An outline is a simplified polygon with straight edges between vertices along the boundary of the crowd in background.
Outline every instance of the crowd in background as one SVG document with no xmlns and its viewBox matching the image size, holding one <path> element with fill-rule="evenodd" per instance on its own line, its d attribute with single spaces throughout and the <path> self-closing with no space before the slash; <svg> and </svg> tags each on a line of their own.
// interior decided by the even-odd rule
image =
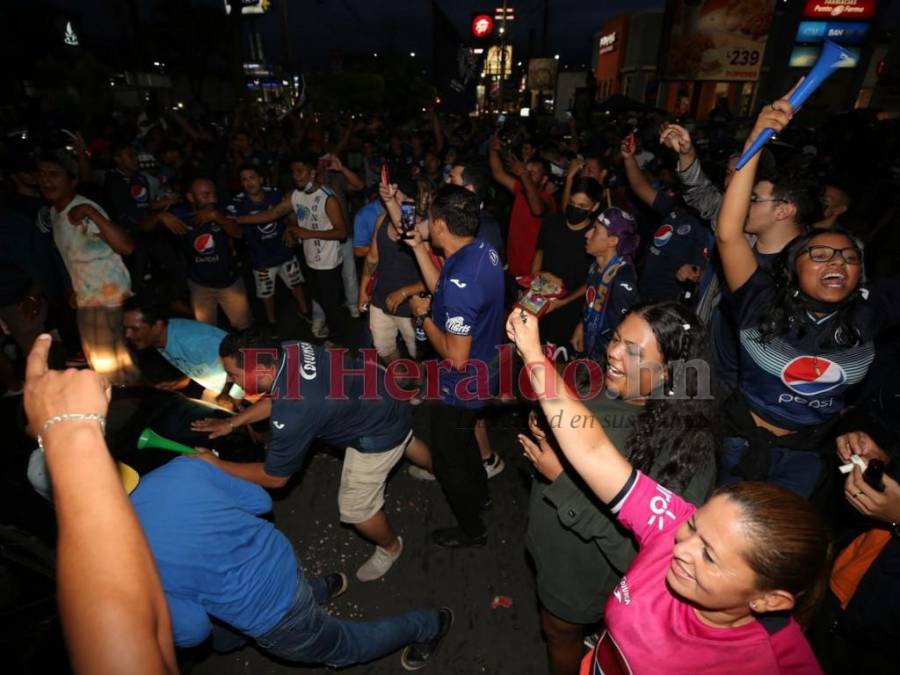
<svg viewBox="0 0 900 675">
<path fill-rule="evenodd" d="M 0 204 L 0 318 L 7 338 L 0 356 L 0 382 L 10 397 L 22 391 L 25 359 L 40 334 L 52 333 L 51 366 L 88 367 L 119 385 L 164 388 L 206 398 L 238 414 L 197 426 L 215 437 L 271 417 L 266 458 L 260 463 L 179 460 L 145 478 L 132 499 L 159 565 L 178 645 L 197 644 L 210 630 L 195 612 L 220 619 L 243 638 L 212 629 L 217 648 L 234 649 L 247 635 L 278 657 L 342 665 L 381 656 L 404 645 L 403 668 L 422 668 L 452 624 L 450 609 L 422 610 L 364 627 L 328 623 L 320 645 L 303 651 L 297 645 L 313 620 L 308 606 L 341 593 L 347 578 L 294 579 L 297 560 L 287 541 L 256 518 L 272 506 L 262 487 L 285 485 L 313 436 L 349 447 L 339 493 L 341 518 L 377 547 L 357 576 L 364 581 L 383 577 L 404 548 L 382 510 L 387 473 L 405 456 L 415 477 L 440 481 L 458 525 L 433 531 L 433 544 L 451 548 L 483 546 L 489 534 L 479 514 L 491 504 L 487 481 L 504 467 L 485 430 L 485 420 L 526 405 L 522 449 L 535 468 L 524 544 L 533 560 L 551 673 L 579 673 L 586 639 L 593 649 L 581 672 L 609 672 L 609 640 L 633 672 L 658 672 L 659 660 L 682 649 L 688 672 L 728 663 L 737 672 L 805 672 L 890 671 L 900 633 L 900 429 L 897 425 L 898 297 L 900 127 L 867 111 L 796 119 L 782 100 L 764 106 L 758 119 L 735 119 L 723 99 L 702 123 L 643 108 L 597 111 L 587 120 L 448 115 L 432 108 L 417 119 L 397 120 L 373 110 L 332 115 L 297 109 L 280 118 L 244 110 L 216 119 L 152 107 L 78 125 L 60 111 L 11 131 L 1 145 L 4 190 Z M 439 396 L 418 411 L 435 433 L 429 449 L 412 435 L 407 403 L 371 405 L 357 391 L 353 409 L 308 401 L 302 410 L 251 396 L 273 392 L 297 339 L 303 379 L 324 378 L 325 347 L 374 348 L 382 367 L 404 359 L 448 359 L 453 367 L 439 375 Z M 176 535 L 157 506 L 180 484 L 206 484 L 218 518 L 244 523 L 248 537 L 274 560 L 245 570 L 255 621 L 222 607 L 190 605 L 186 577 L 166 571 L 167 546 L 202 538 L 205 548 L 234 550 L 223 535 L 185 521 Z M 525 364 L 533 396 L 489 402 L 459 395 L 471 359 L 486 363 L 493 387 L 498 346 L 512 340 Z M 558 397 L 546 393 L 569 362 L 596 362 L 603 382 L 568 382 Z M 739 172 L 735 167 L 745 140 L 764 126 L 779 126 L 778 137 Z M 413 375 L 401 383 L 414 405 L 429 397 L 427 378 Z M 239 356 L 245 348 L 269 348 L 285 361 L 261 361 L 256 370 Z M 554 288 L 536 309 L 522 299 L 538 281 Z M 727 658 L 713 633 L 724 626 L 733 631 Z M 837 469 L 857 455 L 875 471 L 853 466 L 845 478 Z M 197 494 L 184 487 L 180 509 L 196 508 Z M 598 422 L 579 429 L 572 419 L 582 414 Z M 354 484 L 364 472 L 378 488 Z"/>
</svg>

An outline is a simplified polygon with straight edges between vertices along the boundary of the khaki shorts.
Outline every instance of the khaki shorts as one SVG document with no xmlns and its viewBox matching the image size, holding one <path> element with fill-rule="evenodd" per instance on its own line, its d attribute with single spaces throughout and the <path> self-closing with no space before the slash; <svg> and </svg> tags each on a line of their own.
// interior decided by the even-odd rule
<svg viewBox="0 0 900 675">
<path fill-rule="evenodd" d="M 392 449 L 376 453 L 363 453 L 348 447 L 344 459 L 338 497 L 339 514 L 341 522 L 352 524 L 361 523 L 371 518 L 383 508 L 386 481 L 392 469 L 401 459 L 413 436 L 411 430 L 404 440 Z"/>
<path fill-rule="evenodd" d="M 408 354 L 414 359 L 416 355 L 415 326 L 413 318 L 396 316 L 387 313 L 377 307 L 371 306 L 369 316 L 370 329 L 375 347 L 379 357 L 386 359 L 397 353 L 397 337 L 398 331 L 407 347 Z"/>
</svg>

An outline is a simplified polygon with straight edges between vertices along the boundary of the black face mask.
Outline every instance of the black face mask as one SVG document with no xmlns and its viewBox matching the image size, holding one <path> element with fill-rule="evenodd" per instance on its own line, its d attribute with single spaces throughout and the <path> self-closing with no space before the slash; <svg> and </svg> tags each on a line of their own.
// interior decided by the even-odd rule
<svg viewBox="0 0 900 675">
<path fill-rule="evenodd" d="M 592 210 L 581 208 L 570 204 L 566 206 L 564 213 L 566 219 L 569 224 L 574 224 L 582 222 L 588 218 L 592 214 Z"/>
</svg>

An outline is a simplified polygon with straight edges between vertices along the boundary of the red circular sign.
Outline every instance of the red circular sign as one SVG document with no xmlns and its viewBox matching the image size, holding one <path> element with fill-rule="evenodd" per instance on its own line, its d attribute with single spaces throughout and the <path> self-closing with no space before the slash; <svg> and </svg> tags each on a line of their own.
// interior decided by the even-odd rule
<svg viewBox="0 0 900 675">
<path fill-rule="evenodd" d="M 494 18 L 487 14 L 481 14 L 474 17 L 472 23 L 472 33 L 477 38 L 483 38 L 489 35 L 493 32 L 494 24 Z"/>
</svg>

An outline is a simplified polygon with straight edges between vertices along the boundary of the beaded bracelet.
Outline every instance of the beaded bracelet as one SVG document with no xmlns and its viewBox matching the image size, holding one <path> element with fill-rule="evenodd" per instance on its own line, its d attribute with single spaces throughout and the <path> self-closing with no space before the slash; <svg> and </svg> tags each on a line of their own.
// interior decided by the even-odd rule
<svg viewBox="0 0 900 675">
<path fill-rule="evenodd" d="M 93 413 L 68 413 L 52 417 L 45 422 L 37 436 L 39 447 L 43 452 L 44 448 L 42 435 L 51 427 L 61 422 L 75 420 L 83 421 L 85 420 L 98 422 L 102 433 L 105 433 L 105 429 L 106 419 L 104 415 Z"/>
</svg>

